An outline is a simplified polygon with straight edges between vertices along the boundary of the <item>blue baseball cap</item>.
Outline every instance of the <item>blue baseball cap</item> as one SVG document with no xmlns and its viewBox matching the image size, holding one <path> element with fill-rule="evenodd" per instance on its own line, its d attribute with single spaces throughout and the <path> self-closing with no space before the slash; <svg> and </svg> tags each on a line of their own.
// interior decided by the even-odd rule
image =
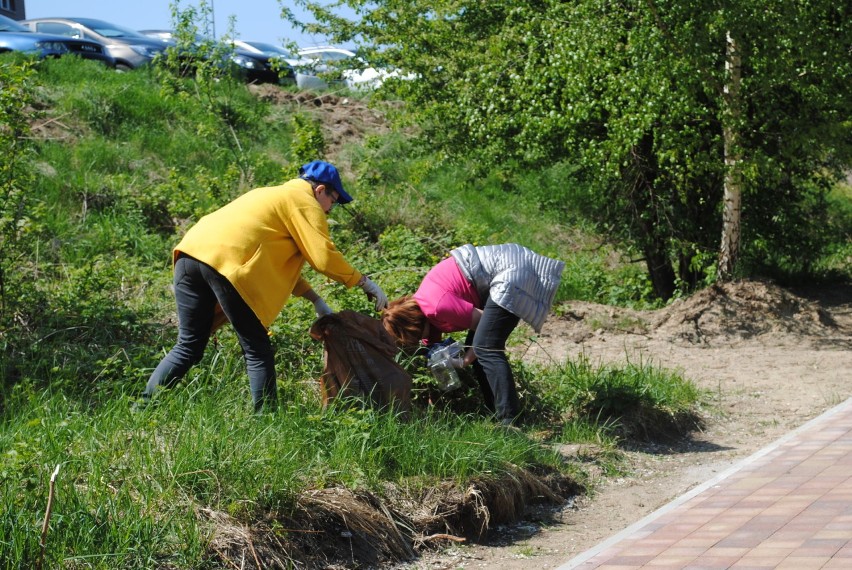
<svg viewBox="0 0 852 570">
<path fill-rule="evenodd" d="M 322 161 L 314 161 L 301 166 L 298 174 L 301 178 L 329 185 L 339 193 L 338 204 L 347 204 L 354 199 L 344 190 L 338 170 L 332 164 Z"/>
</svg>

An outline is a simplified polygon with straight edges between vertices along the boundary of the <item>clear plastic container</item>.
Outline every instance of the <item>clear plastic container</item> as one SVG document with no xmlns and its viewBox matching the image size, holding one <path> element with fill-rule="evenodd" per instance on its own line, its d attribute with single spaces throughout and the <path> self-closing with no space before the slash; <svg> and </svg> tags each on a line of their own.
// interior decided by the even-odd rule
<svg viewBox="0 0 852 570">
<path fill-rule="evenodd" d="M 435 345 L 429 353 L 429 359 L 428 363 L 431 373 L 437 382 L 440 389 L 447 392 L 457 389 L 462 385 L 455 367 L 451 364 L 451 359 L 460 356 L 461 350 L 461 345 L 456 341 L 452 341 L 441 344 Z"/>
</svg>

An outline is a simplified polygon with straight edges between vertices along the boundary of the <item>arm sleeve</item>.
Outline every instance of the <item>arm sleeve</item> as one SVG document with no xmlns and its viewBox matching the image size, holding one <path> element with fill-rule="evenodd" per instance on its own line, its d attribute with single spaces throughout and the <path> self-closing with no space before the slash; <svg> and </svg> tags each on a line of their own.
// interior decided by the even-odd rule
<svg viewBox="0 0 852 570">
<path fill-rule="evenodd" d="M 309 282 L 306 281 L 303 277 L 299 277 L 299 278 L 293 290 L 293 295 L 298 296 L 302 296 L 306 292 L 312 289 L 312 287 Z"/>
<path fill-rule="evenodd" d="M 321 208 L 301 206 L 293 209 L 292 215 L 288 216 L 285 223 L 293 240 L 309 265 L 319 272 L 334 280 L 343 284 L 350 288 L 357 284 L 362 274 L 349 264 L 330 239 L 327 221 Z M 300 289 L 307 284 L 301 277 L 294 290 L 294 295 L 307 289 Z"/>
</svg>

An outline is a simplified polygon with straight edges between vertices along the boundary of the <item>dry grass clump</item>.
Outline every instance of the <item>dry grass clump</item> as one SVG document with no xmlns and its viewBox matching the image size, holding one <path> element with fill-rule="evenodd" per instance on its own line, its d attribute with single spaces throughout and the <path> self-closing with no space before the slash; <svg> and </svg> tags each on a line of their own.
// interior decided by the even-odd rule
<svg viewBox="0 0 852 570">
<path fill-rule="evenodd" d="M 482 540 L 486 538 L 488 530 L 495 525 L 520 520 L 529 504 L 559 504 L 584 490 L 579 484 L 555 472 L 535 472 L 516 468 L 500 478 L 480 478 L 469 483 L 466 487 L 462 488 L 451 482 L 446 482 L 439 486 L 425 489 L 414 500 L 410 516 L 421 534 L 418 540 L 423 544 L 429 536 L 441 534 L 464 537 L 471 540 Z"/>
<path fill-rule="evenodd" d="M 384 500 L 369 492 L 356 492 L 343 488 L 331 488 L 310 491 L 301 495 L 290 513 L 271 513 L 261 520 L 244 525 L 226 513 L 204 508 L 198 514 L 212 523 L 213 530 L 209 545 L 210 555 L 227 567 L 244 569 L 337 568 L 376 568 L 416 558 L 418 551 L 451 541 L 482 540 L 493 525 L 519 520 L 530 504 L 560 504 L 583 490 L 577 483 L 555 472 L 537 473 L 521 469 L 515 469 L 499 479 L 479 479 L 462 488 L 450 481 L 412 494 L 391 485 Z"/>
</svg>

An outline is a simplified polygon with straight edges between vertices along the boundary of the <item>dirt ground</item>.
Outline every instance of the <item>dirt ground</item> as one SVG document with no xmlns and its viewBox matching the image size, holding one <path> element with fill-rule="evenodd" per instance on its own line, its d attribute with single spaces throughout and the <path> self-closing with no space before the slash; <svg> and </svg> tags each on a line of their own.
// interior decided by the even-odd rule
<svg viewBox="0 0 852 570">
<path fill-rule="evenodd" d="M 320 92 L 302 91 L 296 93 L 284 90 L 270 84 L 250 85 L 250 91 L 260 99 L 272 104 L 286 107 L 290 113 L 299 112 L 311 115 L 321 122 L 326 146 L 326 158 L 346 172 L 349 166 L 341 155 L 341 150 L 347 145 L 371 135 L 388 133 L 389 127 L 384 112 L 378 108 L 372 108 L 367 99 L 357 99 L 339 95 L 333 92 Z"/>
<path fill-rule="evenodd" d="M 627 453 L 628 474 L 618 478 L 600 479 L 594 493 L 554 512 L 531 512 L 522 523 L 498 528 L 490 545 L 456 545 L 439 552 L 428 553 L 404 568 L 411 570 L 488 568 L 494 570 L 555 568 L 652 512 L 852 395 L 852 286 L 792 291 L 764 283 L 746 282 L 711 288 L 659 311 L 640 312 L 578 302 L 560 308 L 561 316 L 551 317 L 536 342 L 520 349 L 522 357 L 531 362 L 563 361 L 584 354 L 592 363 L 644 362 L 680 371 L 709 394 L 704 431 L 673 447 L 658 445 Z"/>
</svg>

